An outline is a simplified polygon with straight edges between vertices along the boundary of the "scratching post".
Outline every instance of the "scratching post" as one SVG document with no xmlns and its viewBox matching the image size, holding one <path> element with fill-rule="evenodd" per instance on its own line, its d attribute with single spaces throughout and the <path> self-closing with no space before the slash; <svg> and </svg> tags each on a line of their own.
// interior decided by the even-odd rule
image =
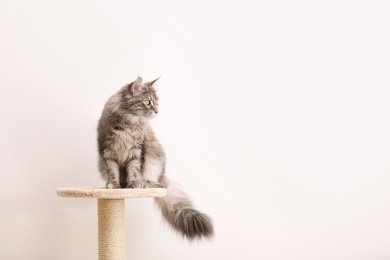
<svg viewBox="0 0 390 260">
<path fill-rule="evenodd" d="M 162 197 L 166 195 L 166 190 L 161 188 L 143 189 L 111 189 L 87 187 L 73 187 L 69 188 L 57 188 L 57 195 L 62 197 L 85 198 L 97 198 L 98 203 L 98 252 L 99 260 L 125 260 L 125 198 L 141 198 Z"/>
<path fill-rule="evenodd" d="M 124 199 L 98 199 L 98 251 L 99 259 L 103 260 L 116 259 L 125 260 L 125 224 Z"/>
</svg>

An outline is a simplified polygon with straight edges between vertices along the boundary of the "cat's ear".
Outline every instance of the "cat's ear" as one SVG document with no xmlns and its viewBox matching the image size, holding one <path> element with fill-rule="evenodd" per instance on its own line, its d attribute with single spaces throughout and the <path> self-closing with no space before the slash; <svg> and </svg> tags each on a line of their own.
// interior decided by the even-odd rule
<svg viewBox="0 0 390 260">
<path fill-rule="evenodd" d="M 142 79 L 139 75 L 136 80 L 131 84 L 129 85 L 129 89 L 132 95 L 135 96 L 136 96 L 142 93 Z"/>
<path fill-rule="evenodd" d="M 161 78 L 161 76 L 159 77 L 154 80 L 150 82 L 148 82 L 148 85 L 153 86 L 155 86 L 156 82 Z"/>
</svg>

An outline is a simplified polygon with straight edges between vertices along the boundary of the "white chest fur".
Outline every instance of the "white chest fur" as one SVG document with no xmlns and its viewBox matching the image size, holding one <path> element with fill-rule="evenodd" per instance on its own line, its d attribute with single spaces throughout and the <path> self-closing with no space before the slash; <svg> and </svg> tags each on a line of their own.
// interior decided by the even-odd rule
<svg viewBox="0 0 390 260">
<path fill-rule="evenodd" d="M 125 129 L 123 130 L 115 130 L 112 135 L 111 148 L 112 156 L 116 159 L 119 164 L 125 163 L 133 159 L 139 158 L 141 155 L 141 149 L 143 141 L 143 135 L 139 131 L 135 131 L 130 129 Z"/>
</svg>

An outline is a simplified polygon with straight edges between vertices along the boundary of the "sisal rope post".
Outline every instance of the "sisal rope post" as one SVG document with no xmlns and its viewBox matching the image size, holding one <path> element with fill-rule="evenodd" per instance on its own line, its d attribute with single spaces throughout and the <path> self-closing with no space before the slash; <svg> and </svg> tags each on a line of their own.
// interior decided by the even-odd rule
<svg viewBox="0 0 390 260">
<path fill-rule="evenodd" d="M 98 202 L 98 252 L 99 260 L 125 260 L 125 210 L 125 198 L 141 198 L 164 197 L 166 194 L 166 190 L 162 188 L 138 189 L 111 189 L 88 187 L 69 187 L 65 188 L 57 188 L 57 195 L 61 197 L 84 198 L 97 198 Z"/>
<path fill-rule="evenodd" d="M 125 260 L 125 214 L 124 199 L 98 199 L 98 260 Z"/>
</svg>

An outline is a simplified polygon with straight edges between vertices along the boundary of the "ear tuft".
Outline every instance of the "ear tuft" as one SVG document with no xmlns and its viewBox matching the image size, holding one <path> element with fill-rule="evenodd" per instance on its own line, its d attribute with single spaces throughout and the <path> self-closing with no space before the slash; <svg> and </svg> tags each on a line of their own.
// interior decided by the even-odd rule
<svg viewBox="0 0 390 260">
<path fill-rule="evenodd" d="M 136 80 L 132 83 L 129 85 L 129 89 L 132 95 L 135 96 L 136 96 L 142 93 L 142 79 L 139 75 Z"/>
<path fill-rule="evenodd" d="M 155 85 L 157 81 L 161 78 L 161 76 L 152 81 L 147 83 L 148 85 L 153 86 Z"/>
</svg>

